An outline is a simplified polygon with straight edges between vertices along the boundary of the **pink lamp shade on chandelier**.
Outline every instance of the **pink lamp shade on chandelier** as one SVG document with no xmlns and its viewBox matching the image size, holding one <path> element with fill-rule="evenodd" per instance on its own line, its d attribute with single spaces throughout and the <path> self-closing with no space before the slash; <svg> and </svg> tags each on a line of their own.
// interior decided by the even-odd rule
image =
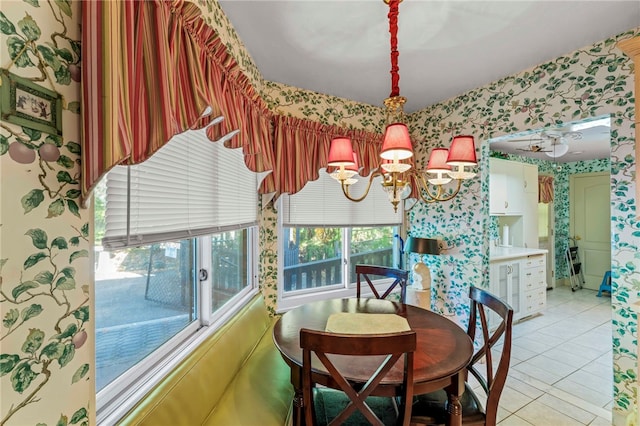
<svg viewBox="0 0 640 426">
<path fill-rule="evenodd" d="M 477 164 L 474 140 L 473 136 L 463 135 L 454 137 L 450 147 L 448 157 L 446 163 L 451 166 L 475 166 Z"/>
<path fill-rule="evenodd" d="M 353 163 L 354 164 L 345 166 L 345 170 L 348 170 L 353 171 L 357 173 L 359 172 L 359 165 L 357 156 L 355 151 L 353 151 L 352 154 Z"/>
<path fill-rule="evenodd" d="M 391 123 L 386 128 L 382 148 L 380 155 L 381 159 L 396 160 L 394 159 L 400 160 L 412 157 L 413 155 L 413 150 L 407 126 L 402 123 Z"/>
<path fill-rule="evenodd" d="M 452 167 L 446 163 L 449 154 L 449 150 L 445 148 L 434 148 L 430 155 L 427 167 L 426 172 L 432 174 L 436 174 L 436 177 L 430 178 L 429 177 L 428 182 L 435 185 L 443 185 L 448 183 L 452 180 L 448 176 L 451 171 Z"/>
<path fill-rule="evenodd" d="M 447 164 L 447 159 L 449 155 L 449 150 L 445 148 L 436 148 L 432 150 L 430 155 L 429 160 L 426 171 L 429 173 L 448 172 L 451 170 L 451 166 Z"/>
<path fill-rule="evenodd" d="M 354 153 L 352 147 L 351 140 L 346 137 L 337 137 L 332 139 L 330 147 L 328 162 L 328 166 L 350 166 L 354 165 Z"/>
</svg>

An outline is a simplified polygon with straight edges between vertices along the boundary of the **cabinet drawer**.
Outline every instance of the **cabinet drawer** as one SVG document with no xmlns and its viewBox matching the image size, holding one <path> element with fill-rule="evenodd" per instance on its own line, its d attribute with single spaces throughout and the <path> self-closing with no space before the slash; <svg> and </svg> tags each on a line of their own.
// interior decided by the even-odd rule
<svg viewBox="0 0 640 426">
<path fill-rule="evenodd" d="M 523 290 L 525 291 L 532 290 L 540 288 L 546 288 L 546 269 L 537 267 L 539 268 L 533 268 L 525 269 L 523 273 Z"/>
<path fill-rule="evenodd" d="M 544 310 L 546 306 L 546 289 L 539 289 L 537 290 L 529 291 L 525 292 L 524 299 L 524 307 L 523 314 L 528 315 L 540 311 Z"/>
<path fill-rule="evenodd" d="M 543 255 L 539 255 L 535 256 L 530 256 L 526 258 L 523 262 L 523 266 L 525 269 L 532 268 L 539 268 L 546 269 L 546 263 L 545 256 Z"/>
</svg>

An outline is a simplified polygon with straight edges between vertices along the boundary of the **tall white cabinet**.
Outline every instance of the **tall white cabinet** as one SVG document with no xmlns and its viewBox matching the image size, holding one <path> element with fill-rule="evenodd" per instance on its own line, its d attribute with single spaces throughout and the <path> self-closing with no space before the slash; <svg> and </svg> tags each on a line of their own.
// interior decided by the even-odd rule
<svg viewBox="0 0 640 426">
<path fill-rule="evenodd" d="M 490 214 L 499 217 L 498 221 L 500 226 L 505 225 L 509 226 L 512 241 L 506 244 L 518 247 L 531 248 L 538 248 L 538 170 L 536 165 L 529 164 L 491 157 L 490 162 Z"/>
</svg>

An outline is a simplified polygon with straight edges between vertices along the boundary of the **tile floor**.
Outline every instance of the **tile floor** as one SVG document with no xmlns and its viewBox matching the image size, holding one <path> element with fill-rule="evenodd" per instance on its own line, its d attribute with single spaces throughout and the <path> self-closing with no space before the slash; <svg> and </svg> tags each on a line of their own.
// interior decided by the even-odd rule
<svg viewBox="0 0 640 426">
<path fill-rule="evenodd" d="M 533 426 L 611 425 L 612 392 L 611 298 L 606 292 L 599 298 L 596 291 L 581 289 L 573 293 L 569 287 L 558 287 L 547 292 L 548 304 L 544 314 L 514 324 L 511 365 L 505 389 L 501 397 L 498 424 L 502 426 Z"/>
</svg>

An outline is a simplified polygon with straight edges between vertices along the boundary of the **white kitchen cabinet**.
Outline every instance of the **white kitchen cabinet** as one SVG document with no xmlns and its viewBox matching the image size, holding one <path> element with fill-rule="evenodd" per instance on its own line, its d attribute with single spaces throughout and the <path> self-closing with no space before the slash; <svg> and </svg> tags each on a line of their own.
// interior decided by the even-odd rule
<svg viewBox="0 0 640 426">
<path fill-rule="evenodd" d="M 546 307 L 546 250 L 530 250 L 519 248 L 500 248 L 499 251 L 493 251 L 490 263 L 490 291 L 495 295 L 509 304 L 514 310 L 514 321 L 542 312 Z"/>
<path fill-rule="evenodd" d="M 525 192 L 523 195 L 523 208 L 522 221 L 523 243 L 523 247 L 528 248 L 538 248 L 539 244 L 539 230 L 538 207 L 538 197 L 537 193 L 530 193 Z"/>
<path fill-rule="evenodd" d="M 538 196 L 538 169 L 537 165 L 522 163 L 523 171 L 524 192 L 529 193 L 535 193 L 536 200 Z"/>
<path fill-rule="evenodd" d="M 492 263 L 490 272 L 491 282 L 491 292 L 498 297 L 510 305 L 514 311 L 514 319 L 519 315 L 521 303 L 521 276 L 522 264 L 518 258 L 513 260 L 508 260 Z"/>
<path fill-rule="evenodd" d="M 512 218 L 503 218 L 501 225 L 505 224 L 512 228 L 512 243 L 517 246 L 528 248 L 538 248 L 538 167 L 534 165 L 496 158 L 490 158 L 490 215 L 505 216 Z"/>
<path fill-rule="evenodd" d="M 522 214 L 522 196 L 524 192 L 524 180 L 522 163 L 515 162 L 496 158 L 490 158 L 490 214 L 503 215 L 517 215 Z"/>
<path fill-rule="evenodd" d="M 522 201 L 523 205 L 522 209 L 523 231 L 523 246 L 526 248 L 538 248 L 539 236 L 538 232 L 539 228 L 538 221 L 538 169 L 536 165 L 527 164 L 523 164 L 524 193 L 522 195 Z"/>
</svg>

